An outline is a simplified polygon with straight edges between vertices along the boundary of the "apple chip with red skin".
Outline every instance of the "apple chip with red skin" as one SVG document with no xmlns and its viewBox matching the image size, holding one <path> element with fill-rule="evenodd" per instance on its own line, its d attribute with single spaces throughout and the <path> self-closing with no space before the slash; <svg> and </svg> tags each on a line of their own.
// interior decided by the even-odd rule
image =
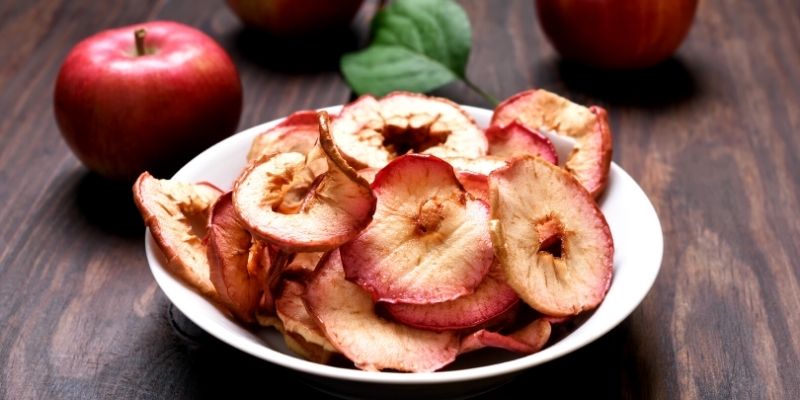
<svg viewBox="0 0 800 400">
<path fill-rule="evenodd" d="M 319 124 L 316 110 L 302 110 L 291 114 L 279 124 L 260 134 L 253 141 L 247 156 L 248 162 L 253 162 L 269 154 L 289 152 L 296 152 L 304 154 L 308 154 L 317 142 L 319 135 Z"/>
<path fill-rule="evenodd" d="M 293 181 L 295 176 L 306 171 L 309 159 L 314 156 L 312 151 L 307 157 L 299 153 L 280 153 L 248 166 L 234 184 L 233 201 L 237 215 L 251 233 L 286 251 L 293 252 L 310 252 L 330 250 L 350 240 L 369 224 L 375 207 L 375 198 L 372 194 L 368 183 L 353 170 L 342 157 L 331 138 L 329 128 L 330 119 L 324 111 L 318 114 L 320 143 L 328 164 L 328 171 L 317 178 L 298 212 L 293 214 L 285 214 L 276 210 L 288 184 Z"/>
<path fill-rule="evenodd" d="M 489 144 L 488 155 L 509 159 L 517 156 L 526 155 L 531 155 L 538 156 L 558 166 L 558 156 L 555 147 L 551 141 L 540 133 L 532 130 L 521 124 L 516 120 L 504 126 L 492 125 L 486 130 L 486 134 Z"/>
<path fill-rule="evenodd" d="M 602 193 L 607 184 L 612 152 L 612 137 L 606 111 L 600 107 L 594 106 L 587 108 L 545 90 L 539 89 L 518 93 L 503 102 L 495 109 L 490 126 L 506 127 L 516 121 L 534 131 L 549 131 L 575 139 L 575 146 L 563 166 L 577 178 L 586 189 L 596 198 Z"/>
<path fill-rule="evenodd" d="M 488 230 L 488 207 L 484 202 L 470 198 L 456 179 L 453 168 L 443 160 L 429 155 L 410 154 L 395 159 L 378 173 L 372 185 L 373 192 L 378 199 L 373 221 L 359 236 L 340 247 L 347 278 L 368 291 L 376 302 L 423 304 L 442 302 L 473 293 L 488 272 L 493 260 L 491 239 Z"/>
<path fill-rule="evenodd" d="M 202 294 L 213 299 L 217 299 L 217 293 L 210 279 L 209 264 L 206 254 L 206 246 L 203 241 L 206 234 L 206 226 L 211 207 L 222 192 L 212 185 L 204 183 L 193 184 L 170 180 L 161 180 L 155 178 L 147 172 L 143 172 L 136 181 L 133 187 L 134 201 L 157 244 L 165 256 L 170 271 Z"/>
<path fill-rule="evenodd" d="M 231 193 L 229 192 L 220 197 L 212 208 L 207 237 L 207 253 L 210 269 L 210 278 L 219 295 L 220 299 L 235 316 L 244 322 L 251 323 L 256 321 L 255 316 L 262 302 L 272 303 L 268 282 L 268 276 L 271 265 L 271 259 L 268 246 L 254 239 L 248 231 L 239 223 L 233 207 Z M 265 308 L 271 308 L 271 304 L 265 304 Z"/>
<path fill-rule="evenodd" d="M 407 153 L 422 153 L 435 155 L 441 157 L 479 157 L 485 155 L 488 147 L 486 137 L 470 116 L 456 104 L 447 99 L 406 92 L 393 92 L 378 100 L 371 96 L 367 95 L 344 107 L 334 122 L 333 129 L 334 139 L 343 152 L 346 159 L 357 168 L 381 168 L 393 159 Z"/>
<path fill-rule="evenodd" d="M 611 283 L 614 247 L 609 226 L 593 198 L 575 178 L 564 170 L 538 158 L 524 157 L 515 160 L 507 167 L 494 171 L 489 178 L 492 219 L 491 224 L 492 241 L 509 285 L 516 290 L 521 299 L 537 311 L 550 316 L 569 316 L 594 308 L 602 301 Z M 550 247 L 560 244 L 555 252 L 541 246 L 548 242 Z M 543 234 L 558 238 L 541 238 Z"/>
<path fill-rule="evenodd" d="M 526 354 L 532 354 L 542 349 L 549 339 L 551 334 L 551 325 L 545 318 L 540 318 L 507 335 L 485 329 L 481 329 L 466 336 L 462 339 L 460 352 L 461 354 L 487 347 L 499 348 L 515 352 Z"/>
<path fill-rule="evenodd" d="M 436 332 L 421 330 L 384 319 L 375 314 L 374 306 L 369 294 L 355 284 L 345 279 L 339 251 L 335 249 L 324 257 L 307 286 L 305 297 L 306 305 L 311 315 L 315 317 L 331 344 L 362 370 L 379 371 L 385 369 L 412 372 L 428 372 L 440 369 L 454 360 L 459 350 L 459 336 L 452 332 Z"/>
<path fill-rule="evenodd" d="M 474 293 L 448 301 L 430 304 L 421 304 L 387 303 L 382 306 L 392 318 L 407 325 L 419 328 L 438 331 L 447 330 L 459 330 L 477 327 L 486 324 L 512 309 L 518 304 L 519 298 L 514 290 L 505 283 L 498 265 L 493 264 L 489 273 L 483 280 Z"/>
</svg>

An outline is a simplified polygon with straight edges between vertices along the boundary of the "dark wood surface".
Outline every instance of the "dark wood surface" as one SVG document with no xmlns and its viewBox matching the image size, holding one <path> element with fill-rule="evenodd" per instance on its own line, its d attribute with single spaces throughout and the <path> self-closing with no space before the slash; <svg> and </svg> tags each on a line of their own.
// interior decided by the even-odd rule
<svg viewBox="0 0 800 400">
<path fill-rule="evenodd" d="M 614 135 L 614 159 L 638 181 L 655 205 L 663 225 L 665 248 L 662 269 L 652 291 L 628 319 L 601 339 L 567 356 L 528 371 L 492 395 L 554 396 L 611 398 L 799 398 L 800 394 L 800 153 L 800 4 L 795 0 L 702 0 L 692 31 L 674 58 L 653 69 L 619 75 L 592 71 L 560 61 L 539 30 L 531 1 L 462 1 L 472 21 L 474 42 L 468 73 L 473 80 L 500 99 L 530 87 L 545 87 L 583 103 L 596 103 L 608 108 Z M 60 138 L 53 116 L 52 97 L 55 76 L 66 53 L 79 40 L 99 30 L 152 19 L 172 19 L 191 24 L 214 36 L 229 52 L 240 70 L 246 93 L 241 128 L 286 115 L 293 110 L 344 103 L 353 97 L 337 71 L 338 56 L 364 43 L 363 28 L 319 43 L 284 44 L 244 30 L 222 1 L 166 1 L 13 0 L 0 2 L 0 281 L 0 398 L 199 398 L 252 393 L 269 398 L 275 388 L 322 398 L 285 370 L 235 350 L 200 330 L 170 305 L 151 277 L 144 255 L 142 224 L 131 203 L 129 186 L 113 185 L 85 171 Z M 456 83 L 436 92 L 461 103 L 487 106 L 463 86 Z M 364 27 L 375 5 L 369 2 L 354 25 Z"/>
</svg>

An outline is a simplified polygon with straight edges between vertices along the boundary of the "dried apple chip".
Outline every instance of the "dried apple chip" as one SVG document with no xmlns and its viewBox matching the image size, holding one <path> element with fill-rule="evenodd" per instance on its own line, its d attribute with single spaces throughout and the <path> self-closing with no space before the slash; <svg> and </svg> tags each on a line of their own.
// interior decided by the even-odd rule
<svg viewBox="0 0 800 400">
<path fill-rule="evenodd" d="M 373 221 L 359 236 L 340 247 L 348 279 L 357 283 L 371 294 L 376 301 L 424 304 L 451 300 L 474 292 L 489 270 L 493 258 L 491 241 L 488 231 L 488 207 L 484 202 L 470 198 L 458 182 L 451 166 L 441 159 L 428 155 L 410 154 L 395 159 L 378 173 L 372 186 L 378 201 Z"/>
<path fill-rule="evenodd" d="M 507 335 L 485 329 L 478 330 L 467 336 L 462 339 L 460 353 L 465 353 L 487 347 L 499 348 L 515 352 L 526 354 L 531 354 L 541 350 L 550 338 L 551 330 L 551 325 L 545 318 L 540 318 Z"/>
<path fill-rule="evenodd" d="M 192 184 L 169 180 L 156 179 L 147 172 L 143 172 L 136 181 L 133 187 L 134 201 L 156 242 L 166 258 L 168 269 L 183 281 L 210 298 L 217 298 L 217 293 L 210 279 L 209 265 L 203 240 L 206 234 L 206 226 L 211 206 L 222 193 L 218 188 L 206 183 Z"/>
<path fill-rule="evenodd" d="M 319 346 L 324 350 L 328 352 L 335 352 L 336 350 L 327 339 L 315 320 L 308 312 L 304 303 L 303 298 L 305 291 L 305 285 L 299 282 L 288 280 L 283 281 L 283 288 L 275 301 L 276 313 L 283 325 L 283 329 L 286 331 L 302 337 L 307 343 Z"/>
<path fill-rule="evenodd" d="M 371 96 L 363 96 L 356 101 L 344 107 L 334 122 L 333 129 L 335 140 L 343 151 L 345 158 L 359 168 L 381 168 L 393 159 L 407 153 L 422 153 L 431 154 L 441 157 L 478 157 L 486 154 L 488 144 L 485 136 L 468 114 L 456 104 L 446 99 L 405 92 L 393 92 L 379 100 Z"/>
<path fill-rule="evenodd" d="M 489 179 L 492 219 L 491 224 L 492 239 L 497 256 L 505 272 L 507 282 L 527 304 L 541 313 L 552 316 L 569 316 L 594 308 L 602 301 L 610 285 L 613 269 L 613 242 L 609 226 L 593 198 L 574 177 L 562 169 L 539 158 L 523 157 L 512 162 L 509 166 L 493 172 Z"/>
<path fill-rule="evenodd" d="M 565 168 L 573 174 L 594 197 L 599 196 L 607 185 L 608 175 L 612 154 L 612 137 L 606 111 L 598 106 L 584 107 L 545 90 L 539 89 L 519 93 L 502 102 L 495 110 L 491 122 L 492 126 L 504 127 L 516 121 L 532 130 L 549 131 L 575 139 L 575 146 L 565 162 Z"/>
<path fill-rule="evenodd" d="M 279 124 L 260 134 L 254 139 L 247 156 L 248 162 L 252 162 L 270 154 L 289 152 L 294 152 L 306 154 L 311 151 L 318 139 L 319 134 L 317 112 L 312 110 L 302 110 L 291 114 Z"/>
<path fill-rule="evenodd" d="M 517 156 L 526 155 L 531 155 L 538 156 L 558 166 L 558 156 L 554 144 L 545 136 L 538 132 L 532 130 L 521 124 L 515 120 L 504 126 L 494 125 L 489 127 L 485 132 L 489 142 L 488 155 L 509 159 Z"/>
<path fill-rule="evenodd" d="M 331 344 L 355 364 L 360 369 L 373 371 L 390 370 L 413 372 L 423 372 L 434 371 L 452 362 L 459 351 L 459 337 L 452 332 L 435 332 L 416 329 L 376 316 L 370 296 L 357 285 L 345 279 L 339 251 L 335 249 L 324 257 L 307 286 L 305 301 L 310 313 L 315 317 Z"/>
<path fill-rule="evenodd" d="M 233 314 L 243 322 L 252 323 L 256 321 L 255 316 L 262 302 L 271 303 L 268 299 L 271 295 L 269 290 L 268 275 L 272 263 L 268 246 L 254 239 L 238 220 L 233 207 L 231 193 L 229 192 L 220 197 L 212 208 L 207 237 L 207 253 L 210 269 L 210 278 L 221 300 Z"/>
<path fill-rule="evenodd" d="M 519 301 L 519 297 L 513 289 L 505 283 L 498 265 L 493 264 L 491 271 L 483 280 L 474 293 L 460 297 L 454 300 L 430 304 L 415 304 L 391 303 L 385 304 L 384 308 L 392 318 L 407 325 L 430 330 L 457 330 L 477 327 L 495 319 L 502 314 L 515 307 Z"/>
<path fill-rule="evenodd" d="M 237 213 L 244 225 L 255 235 L 287 251 L 294 252 L 306 252 L 323 251 L 335 248 L 355 237 L 371 220 L 376 201 L 366 181 L 357 174 L 344 160 L 330 137 L 329 125 L 330 121 L 327 113 L 321 112 L 318 116 L 321 147 L 328 162 L 328 171 L 316 179 L 311 190 L 306 196 L 300 210 L 293 214 L 284 214 L 275 209 L 282 199 L 285 186 L 294 179 L 294 175 L 305 172 L 309 159 L 299 153 L 281 153 L 249 166 L 234 184 L 233 202 Z"/>
</svg>

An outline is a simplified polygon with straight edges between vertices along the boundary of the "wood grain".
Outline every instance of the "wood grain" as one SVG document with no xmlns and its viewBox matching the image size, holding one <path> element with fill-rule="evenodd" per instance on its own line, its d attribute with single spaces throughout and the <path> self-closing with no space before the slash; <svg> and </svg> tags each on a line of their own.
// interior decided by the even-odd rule
<svg viewBox="0 0 800 400">
<path fill-rule="evenodd" d="M 544 87 L 583 103 L 607 107 L 614 134 L 614 159 L 637 180 L 656 206 L 666 239 L 662 271 L 647 299 L 618 327 L 586 348 L 529 371 L 485 398 L 550 396 L 617 398 L 800 398 L 800 241 L 800 24 L 800 4 L 793 0 L 738 1 L 702 0 L 693 29 L 675 57 L 650 70 L 625 73 L 600 72 L 561 61 L 539 30 L 531 0 L 496 2 L 472 0 L 462 2 L 473 24 L 473 48 L 468 75 L 499 99 L 530 87 Z M 0 6 L 0 156 L 0 398 L 196 398 L 266 394 L 276 387 L 301 396 L 323 397 L 286 370 L 241 353 L 204 333 L 173 308 L 152 280 L 143 252 L 143 227 L 131 203 L 129 186 L 111 184 L 85 171 L 60 138 L 52 113 L 52 89 L 59 66 L 69 49 L 81 39 L 102 29 L 153 19 L 171 19 L 194 25 L 221 41 L 239 67 L 246 92 L 241 128 L 285 115 L 294 110 L 338 104 L 353 98 L 337 71 L 338 56 L 365 43 L 365 27 L 376 3 L 369 2 L 352 31 L 317 42 L 283 42 L 243 29 L 222 1 L 171 2 L 167 1 L 10 0 Z M 487 106 L 460 83 L 435 91 L 460 103 Z"/>
</svg>

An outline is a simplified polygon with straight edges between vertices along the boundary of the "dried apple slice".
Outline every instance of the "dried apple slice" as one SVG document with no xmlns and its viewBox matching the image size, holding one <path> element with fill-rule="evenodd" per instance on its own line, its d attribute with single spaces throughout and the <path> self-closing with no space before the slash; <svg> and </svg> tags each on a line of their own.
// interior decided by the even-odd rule
<svg viewBox="0 0 800 400">
<path fill-rule="evenodd" d="M 348 279 L 357 283 L 371 294 L 375 301 L 423 304 L 447 301 L 474 292 L 489 270 L 493 258 L 491 241 L 488 231 L 488 206 L 481 201 L 469 198 L 457 180 L 451 166 L 441 159 L 428 155 L 410 154 L 395 159 L 378 173 L 372 187 L 378 200 L 374 220 L 359 236 L 340 247 Z"/>
<path fill-rule="evenodd" d="M 613 242 L 608 224 L 591 196 L 575 178 L 564 170 L 538 158 L 526 156 L 515 160 L 507 167 L 493 172 L 489 178 L 492 217 L 491 228 L 495 250 L 509 284 L 528 305 L 545 315 L 558 316 L 574 315 L 596 307 L 602 300 L 610 285 L 613 269 Z M 554 252 L 542 247 L 543 234 L 557 236 L 558 249 Z"/>
<path fill-rule="evenodd" d="M 459 337 L 452 332 L 443 332 L 439 333 L 417 329 L 384 319 L 376 315 L 370 296 L 357 285 L 345 279 L 339 251 L 335 250 L 325 256 L 307 286 L 305 301 L 311 315 L 315 317 L 331 344 L 354 363 L 356 367 L 364 370 L 377 371 L 386 369 L 413 372 L 425 372 L 437 370 L 452 362 L 455 358 L 459 349 Z"/>
<path fill-rule="evenodd" d="M 575 139 L 575 146 L 565 163 L 565 168 L 572 173 L 595 198 L 603 191 L 607 183 L 612 153 L 612 137 L 605 109 L 595 106 L 587 108 L 547 91 L 540 89 L 521 92 L 507 99 L 495 109 L 491 123 L 492 126 L 504 127 L 516 121 L 533 130 L 555 132 Z"/>
<path fill-rule="evenodd" d="M 526 127 L 515 120 L 504 126 L 495 125 L 491 126 L 486 130 L 486 134 L 489 144 L 488 154 L 494 156 L 508 159 L 525 154 L 538 156 L 558 166 L 558 157 L 555 146 L 549 139 L 541 134 Z"/>
<path fill-rule="evenodd" d="M 499 348 L 515 352 L 526 354 L 532 354 L 542 349 L 549 339 L 551 334 L 551 325 L 545 318 L 540 318 L 507 335 L 485 329 L 479 330 L 463 338 L 461 344 L 461 354 L 487 347 Z"/>
<path fill-rule="evenodd" d="M 505 283 L 498 265 L 493 263 L 492 269 L 477 288 L 474 293 L 460 297 L 454 300 L 430 304 L 420 304 L 388 303 L 383 305 L 385 309 L 392 318 L 407 325 L 423 329 L 440 331 L 445 330 L 457 330 L 477 327 L 493 320 L 514 307 L 519 302 L 519 298 L 514 290 Z"/>
<path fill-rule="evenodd" d="M 317 179 L 311 191 L 306 197 L 300 210 L 293 214 L 279 213 L 275 208 L 282 195 L 282 188 L 292 181 L 295 175 L 303 172 L 306 167 L 306 157 L 299 153 L 281 153 L 249 166 L 236 181 L 234 186 L 233 201 L 237 214 L 246 227 L 255 235 L 289 252 L 306 252 L 323 251 L 335 248 L 355 237 L 371 220 L 376 201 L 369 188 L 369 184 L 348 165 L 332 142 L 329 129 L 330 120 L 326 112 L 318 113 L 320 143 L 328 163 L 328 171 Z"/>
<path fill-rule="evenodd" d="M 248 153 L 247 158 L 248 162 L 253 162 L 269 154 L 289 152 L 295 152 L 306 154 L 314 147 L 319 135 L 317 112 L 312 110 L 301 110 L 290 115 L 280 123 L 255 138 Z"/>
<path fill-rule="evenodd" d="M 328 352 L 335 352 L 336 350 L 326 338 L 324 333 L 319 327 L 316 321 L 307 311 L 303 298 L 305 291 L 305 285 L 299 282 L 285 279 L 283 288 L 275 301 L 276 314 L 282 322 L 284 331 L 300 336 L 307 343 L 319 346 L 324 350 Z M 308 346 L 303 346 L 304 350 L 308 350 Z"/>
<path fill-rule="evenodd" d="M 211 280 L 221 300 L 234 315 L 243 322 L 250 323 L 255 322 L 255 316 L 264 297 L 270 295 L 268 288 L 268 274 L 271 264 L 268 247 L 262 243 L 253 239 L 251 235 L 238 221 L 233 207 L 231 192 L 221 196 L 212 207 L 207 238 L 207 254 L 209 263 Z"/>
<path fill-rule="evenodd" d="M 345 154 L 345 158 L 359 168 L 369 167 L 381 168 L 394 158 L 410 152 L 432 154 L 441 157 L 461 156 L 466 157 L 477 157 L 485 155 L 488 147 L 486 137 L 471 117 L 456 104 L 446 99 L 405 92 L 394 92 L 378 100 L 370 96 L 363 96 L 353 103 L 343 108 L 333 127 L 335 141 Z"/>
<path fill-rule="evenodd" d="M 143 172 L 136 181 L 133 187 L 134 201 L 156 242 L 166 258 L 168 267 L 172 273 L 204 295 L 216 299 L 217 293 L 210 279 L 206 247 L 203 241 L 206 234 L 206 226 L 211 206 L 222 193 L 218 188 L 206 183 L 192 184 L 169 180 L 156 179 L 147 172 Z"/>
</svg>

